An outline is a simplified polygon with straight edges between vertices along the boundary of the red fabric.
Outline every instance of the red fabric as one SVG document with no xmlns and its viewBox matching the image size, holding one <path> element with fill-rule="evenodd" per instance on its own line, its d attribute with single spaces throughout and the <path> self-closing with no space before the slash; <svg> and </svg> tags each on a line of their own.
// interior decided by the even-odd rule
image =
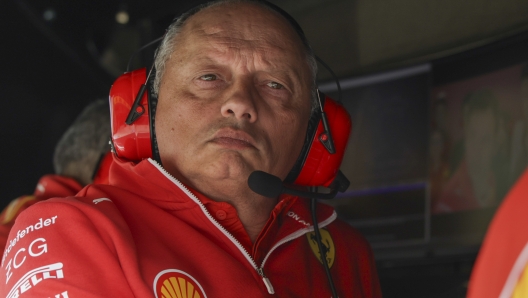
<svg viewBox="0 0 528 298">
<path fill-rule="evenodd" d="M 58 175 L 44 175 L 39 181 L 33 195 L 24 195 L 17 198 L 10 203 L 0 214 L 0 249 L 3 251 L 11 228 L 19 214 L 24 210 L 38 202 L 54 197 L 60 197 L 73 196 L 83 188 L 76 180 Z"/>
<path fill-rule="evenodd" d="M 511 190 L 496 213 L 489 227 L 472 272 L 468 289 L 468 298 L 475 298 L 498 297 L 502 290 L 516 260 L 521 252 L 528 242 L 528 219 L 526 210 L 528 210 L 528 171 L 526 171 L 516 183 Z"/>
<path fill-rule="evenodd" d="M 437 202 L 433 203 L 432 210 L 433 213 L 450 212 L 475 209 L 480 207 L 480 206 L 474 194 L 471 180 L 469 174 L 467 162 L 464 160 L 456 171 L 446 184 L 440 195 L 440 197 Z"/>
<path fill-rule="evenodd" d="M 252 249 L 252 243 L 250 238 L 238 217 L 236 210 L 233 206 L 228 203 L 224 202 L 217 202 L 210 199 L 195 191 L 192 191 L 197 197 L 205 206 L 211 215 L 237 239 L 244 247 L 249 253 Z"/>
<path fill-rule="evenodd" d="M 206 215 L 219 206 L 207 208 L 194 196 L 189 194 L 150 160 L 146 160 L 136 165 L 117 161 L 111 166 L 110 185 L 91 185 L 82 190 L 76 198 L 56 199 L 47 200 L 21 214 L 9 237 L 10 243 L 3 256 L 0 295 L 23 292 L 21 297 L 160 297 L 163 290 L 169 298 L 172 291 L 198 291 L 201 297 L 271 297 L 262 278 L 242 251 L 247 244 L 238 246 L 219 224 L 214 215 Z M 248 253 L 263 270 L 275 290 L 275 297 L 331 297 L 323 267 L 310 247 L 309 229 L 310 215 L 307 201 L 292 197 L 283 199 Z M 329 206 L 319 205 L 318 218 L 330 234 L 335 248 L 335 256 L 331 270 L 340 297 L 381 297 L 380 289 L 372 253 L 366 240 L 355 230 L 346 224 L 335 219 L 335 213 Z M 226 219 L 234 215 L 228 212 Z M 40 271 L 31 271 L 46 266 Z"/>
<path fill-rule="evenodd" d="M 98 164 L 97 167 L 97 171 L 94 176 L 93 179 L 93 183 L 96 184 L 108 184 L 109 182 L 109 170 L 113 160 L 113 153 L 109 150 L 101 159 Z"/>
</svg>

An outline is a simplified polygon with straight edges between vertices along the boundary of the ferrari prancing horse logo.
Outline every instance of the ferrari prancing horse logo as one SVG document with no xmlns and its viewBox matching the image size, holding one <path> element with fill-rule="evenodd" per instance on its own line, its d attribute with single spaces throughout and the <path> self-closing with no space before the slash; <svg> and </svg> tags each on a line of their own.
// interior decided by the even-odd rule
<svg viewBox="0 0 528 298">
<path fill-rule="evenodd" d="M 327 230 L 323 229 L 319 229 L 321 235 L 322 245 L 323 249 L 326 254 L 326 258 L 329 268 L 331 268 L 334 262 L 335 258 L 335 246 L 332 238 L 330 234 Z M 311 232 L 306 234 L 309 244 L 311 248 L 318 260 L 322 263 L 321 256 L 318 245 L 316 239 L 315 232 Z"/>
</svg>

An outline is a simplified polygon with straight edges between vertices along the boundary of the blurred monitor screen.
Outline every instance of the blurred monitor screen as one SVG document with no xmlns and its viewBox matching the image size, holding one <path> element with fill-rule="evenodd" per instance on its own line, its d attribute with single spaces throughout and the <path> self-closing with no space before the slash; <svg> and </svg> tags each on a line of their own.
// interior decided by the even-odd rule
<svg viewBox="0 0 528 298">
<path fill-rule="evenodd" d="M 426 219 L 427 167 L 428 125 L 430 65 L 424 65 L 360 78 L 342 81 L 342 103 L 352 117 L 352 131 L 341 169 L 351 183 L 347 192 L 338 195 L 338 199 L 330 202 L 337 210 L 340 217 L 360 230 L 373 244 L 416 241 L 423 242 L 426 236 Z M 329 95 L 335 99 L 339 96 L 330 82 L 326 87 L 330 90 Z"/>
<path fill-rule="evenodd" d="M 379 252 L 386 248 L 401 247 L 402 251 L 410 247 L 419 248 L 417 255 L 425 256 L 476 253 L 495 211 L 513 184 L 528 164 L 528 33 L 422 65 L 342 80 L 342 103 L 351 115 L 353 124 L 352 132 L 341 169 L 351 182 L 349 189 L 328 203 L 336 208 L 339 217 L 359 229 Z M 338 98 L 337 89 L 333 81 L 319 87 L 334 99 Z"/>
<path fill-rule="evenodd" d="M 440 60 L 433 64 L 433 81 L 431 89 L 430 120 L 429 173 L 431 220 L 430 240 L 432 244 L 448 253 L 479 246 L 495 211 L 528 164 L 528 43 L 527 33 L 458 55 Z"/>
</svg>

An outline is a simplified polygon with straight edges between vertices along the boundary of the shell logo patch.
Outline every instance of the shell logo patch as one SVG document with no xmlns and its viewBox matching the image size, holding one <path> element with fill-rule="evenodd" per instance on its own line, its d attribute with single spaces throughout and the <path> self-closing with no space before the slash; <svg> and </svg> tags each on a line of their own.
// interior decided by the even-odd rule
<svg viewBox="0 0 528 298">
<path fill-rule="evenodd" d="M 187 273 L 180 270 L 172 269 L 168 269 L 158 273 L 154 281 L 154 291 L 156 298 L 206 298 L 205 292 L 197 280 Z"/>
<path fill-rule="evenodd" d="M 5 210 L 1 224 L 6 224 L 12 221 L 18 213 L 23 206 L 28 202 L 36 200 L 36 197 L 32 195 L 26 195 L 28 196 L 23 196 L 19 197 L 11 202 L 7 207 Z M 38 185 L 41 186 L 41 184 Z"/>
<path fill-rule="evenodd" d="M 326 260 L 329 268 L 331 268 L 334 262 L 335 258 L 335 246 L 332 238 L 330 234 L 327 230 L 323 229 L 319 229 L 321 236 L 322 243 L 323 249 L 326 254 Z M 315 232 L 311 232 L 306 234 L 309 244 L 314 254 L 322 264 L 321 256 L 317 242 Z"/>
</svg>

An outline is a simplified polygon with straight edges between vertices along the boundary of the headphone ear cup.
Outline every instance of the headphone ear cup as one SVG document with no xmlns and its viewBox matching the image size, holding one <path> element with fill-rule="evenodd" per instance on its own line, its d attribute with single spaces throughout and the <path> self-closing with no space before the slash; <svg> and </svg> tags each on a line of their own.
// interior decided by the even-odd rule
<svg viewBox="0 0 528 298">
<path fill-rule="evenodd" d="M 152 157 L 152 149 L 149 114 L 148 95 L 151 92 L 145 92 L 142 97 L 138 109 L 143 109 L 143 113 L 134 122 L 129 125 L 125 122 L 137 95 L 141 87 L 146 81 L 146 69 L 142 68 L 131 72 L 126 73 L 117 78 L 110 90 L 109 96 L 113 147 L 117 156 L 129 160 L 136 161 Z"/>
<path fill-rule="evenodd" d="M 343 106 L 330 98 L 321 94 L 324 99 L 323 109 L 326 115 L 328 121 L 329 129 L 334 141 L 335 153 L 331 154 L 322 143 L 321 138 L 324 133 L 324 128 L 320 114 L 316 117 L 317 125 L 309 124 L 307 139 L 300 157 L 286 181 L 303 186 L 322 186 L 329 187 L 336 177 L 344 155 L 352 126 L 349 114 Z"/>
</svg>

